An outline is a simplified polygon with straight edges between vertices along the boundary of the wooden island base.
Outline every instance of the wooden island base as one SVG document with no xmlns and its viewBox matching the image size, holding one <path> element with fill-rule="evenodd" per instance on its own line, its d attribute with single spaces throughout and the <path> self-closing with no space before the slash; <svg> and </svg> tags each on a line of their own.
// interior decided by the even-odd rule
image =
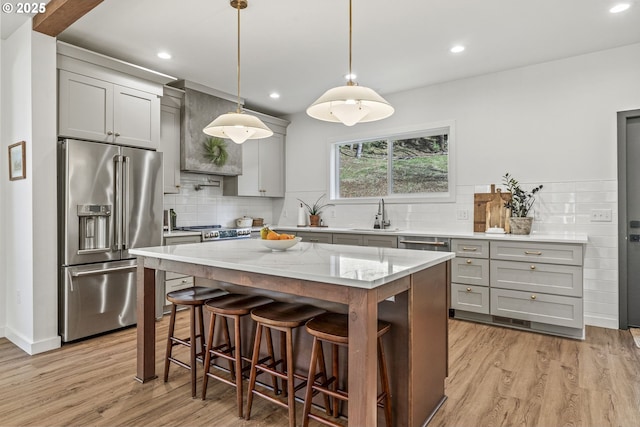
<svg viewBox="0 0 640 427">
<path fill-rule="evenodd" d="M 350 342 L 348 354 L 348 387 L 349 393 L 348 426 L 365 426 L 384 425 L 384 416 L 379 416 L 376 403 L 377 385 L 377 361 L 376 334 L 378 317 L 391 323 L 392 328 L 385 341 L 391 382 L 394 426 L 423 426 L 429 421 L 446 398 L 444 394 L 444 382 L 447 375 L 447 291 L 450 264 L 449 257 L 426 268 L 369 289 L 230 269 L 178 261 L 138 253 L 138 271 L 137 380 L 144 382 L 155 379 L 155 270 L 172 271 L 224 283 L 230 290 L 274 296 L 278 294 L 284 299 L 312 302 L 333 311 L 349 313 L 350 322 L 349 326 Z M 305 339 L 295 343 L 300 350 L 297 359 L 302 372 L 308 371 L 310 345 L 305 344 Z M 384 301 L 392 296 L 395 301 Z M 244 348 L 252 348 L 244 343 Z"/>
</svg>

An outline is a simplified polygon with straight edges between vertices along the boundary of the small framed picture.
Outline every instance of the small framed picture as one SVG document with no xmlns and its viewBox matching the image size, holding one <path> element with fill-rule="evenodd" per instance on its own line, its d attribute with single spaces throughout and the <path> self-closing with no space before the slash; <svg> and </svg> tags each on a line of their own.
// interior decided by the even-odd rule
<svg viewBox="0 0 640 427">
<path fill-rule="evenodd" d="M 8 147 L 9 163 L 9 178 L 11 181 L 15 180 L 26 179 L 26 152 L 25 141 L 20 141 L 20 142 L 13 144 Z"/>
</svg>

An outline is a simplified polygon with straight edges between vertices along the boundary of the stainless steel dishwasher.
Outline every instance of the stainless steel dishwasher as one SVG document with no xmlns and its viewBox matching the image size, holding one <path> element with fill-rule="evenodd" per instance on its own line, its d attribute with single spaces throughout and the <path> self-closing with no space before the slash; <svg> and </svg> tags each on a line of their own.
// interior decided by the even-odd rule
<svg viewBox="0 0 640 427">
<path fill-rule="evenodd" d="M 402 235 L 398 237 L 398 248 L 428 251 L 432 251 L 451 252 L 451 240 L 449 237 L 429 236 Z M 449 308 L 448 313 L 450 318 L 453 318 L 455 314 L 454 309 L 450 308 L 450 272 L 449 270 L 447 281 L 448 282 L 447 289 L 447 305 Z"/>
</svg>

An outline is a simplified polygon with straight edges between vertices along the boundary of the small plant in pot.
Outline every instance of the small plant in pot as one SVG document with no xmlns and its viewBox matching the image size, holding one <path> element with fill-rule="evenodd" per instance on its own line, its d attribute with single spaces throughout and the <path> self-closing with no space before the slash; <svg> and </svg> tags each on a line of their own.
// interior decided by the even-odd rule
<svg viewBox="0 0 640 427">
<path fill-rule="evenodd" d="M 335 206 L 332 204 L 322 204 L 321 201 L 325 196 L 325 193 L 317 199 L 313 205 L 310 205 L 298 198 L 298 199 L 306 208 L 309 214 L 309 222 L 310 226 L 320 226 L 320 214 L 324 208 L 330 206 Z"/>
<path fill-rule="evenodd" d="M 533 218 L 528 216 L 528 214 L 532 207 L 535 201 L 535 195 L 543 188 L 543 184 L 538 186 L 527 192 L 521 188 L 520 183 L 516 180 L 507 172 L 503 177 L 503 183 L 506 187 L 507 191 L 511 194 L 511 200 L 505 203 L 505 207 L 509 209 L 511 213 L 510 222 L 510 229 L 512 234 L 521 234 L 526 235 L 530 234 Z"/>
</svg>

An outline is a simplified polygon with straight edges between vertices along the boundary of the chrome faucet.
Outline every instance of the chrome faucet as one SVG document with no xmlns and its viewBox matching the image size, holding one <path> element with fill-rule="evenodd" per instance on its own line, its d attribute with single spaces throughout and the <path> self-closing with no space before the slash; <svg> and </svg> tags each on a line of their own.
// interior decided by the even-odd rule
<svg viewBox="0 0 640 427">
<path fill-rule="evenodd" d="M 384 199 L 380 199 L 379 205 L 378 208 L 378 212 L 376 216 L 376 221 L 374 224 L 374 228 L 378 228 L 383 229 L 390 226 L 390 220 L 386 219 L 385 206 Z"/>
</svg>

